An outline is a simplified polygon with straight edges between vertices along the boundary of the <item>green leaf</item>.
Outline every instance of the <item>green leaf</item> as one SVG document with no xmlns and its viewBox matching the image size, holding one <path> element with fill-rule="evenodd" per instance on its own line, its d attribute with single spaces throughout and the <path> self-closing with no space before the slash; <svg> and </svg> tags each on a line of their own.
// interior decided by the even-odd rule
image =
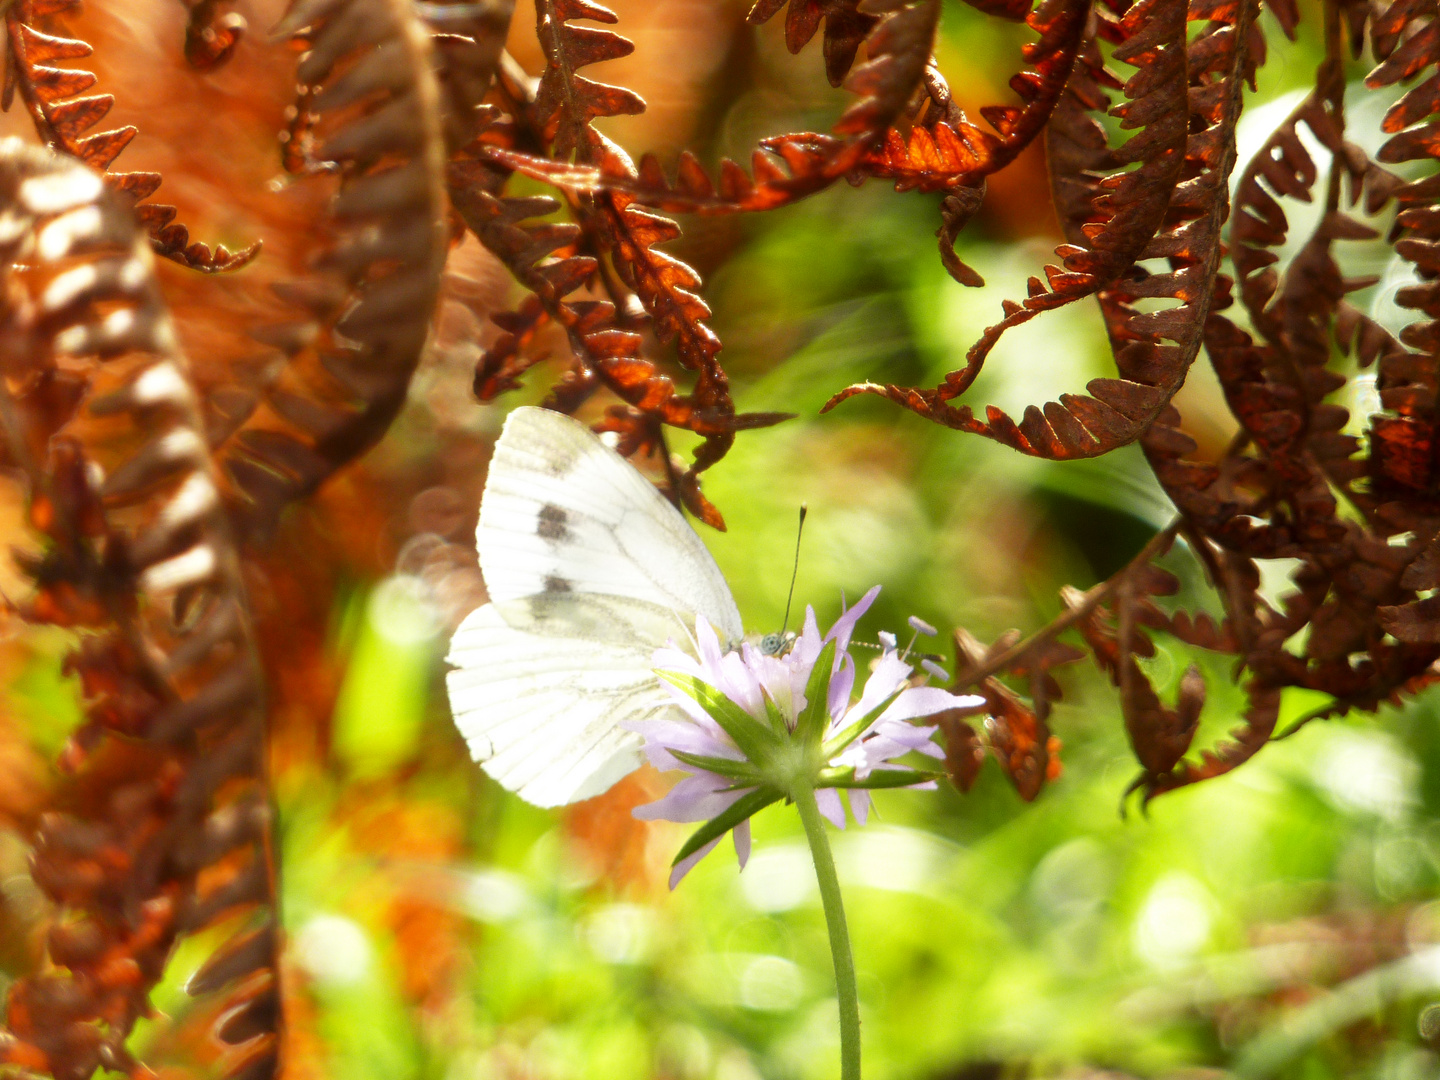
<svg viewBox="0 0 1440 1080">
<path fill-rule="evenodd" d="M 817 659 L 806 686 L 805 693 L 807 704 L 797 721 L 796 736 L 803 744 L 813 744 L 822 738 L 828 719 L 828 690 L 833 668 L 836 648 L 836 641 L 828 641 Z"/>
<path fill-rule="evenodd" d="M 822 749 L 822 755 L 825 761 L 830 761 L 870 727 L 908 687 L 902 686 L 897 692 L 886 699 L 872 710 L 826 741 Z"/>
<path fill-rule="evenodd" d="M 881 789 L 906 787 L 943 778 L 945 773 L 910 769 L 874 769 L 870 776 L 862 780 L 856 779 L 854 767 L 824 769 L 817 779 L 816 788 Z"/>
<path fill-rule="evenodd" d="M 659 669 L 657 674 L 692 697 L 707 713 L 734 741 L 736 745 L 747 758 L 758 763 L 766 759 L 781 745 L 780 737 L 713 686 L 696 677 Z"/>
<path fill-rule="evenodd" d="M 738 800 L 723 812 L 705 823 L 688 839 L 677 854 L 671 865 L 677 864 L 760 810 L 781 798 L 783 793 L 773 788 L 760 788 Z"/>
<path fill-rule="evenodd" d="M 748 761 L 692 753 L 667 747 L 668 752 L 678 760 L 699 769 L 738 780 L 747 781 L 741 785 L 746 787 L 763 782 L 758 770 Z"/>
</svg>

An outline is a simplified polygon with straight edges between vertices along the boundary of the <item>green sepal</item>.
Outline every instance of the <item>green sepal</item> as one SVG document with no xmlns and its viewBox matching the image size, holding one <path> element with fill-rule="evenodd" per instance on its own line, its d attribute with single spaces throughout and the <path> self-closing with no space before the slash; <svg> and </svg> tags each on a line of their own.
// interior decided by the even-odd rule
<svg viewBox="0 0 1440 1080">
<path fill-rule="evenodd" d="M 774 701 L 766 688 L 761 684 L 761 694 L 771 728 L 775 733 L 783 738 L 789 738 L 789 728 L 785 717 L 778 706 Z"/>
<path fill-rule="evenodd" d="M 821 772 L 816 781 L 816 788 L 879 789 L 907 787 L 930 781 L 937 781 L 946 775 L 942 772 L 908 769 L 874 769 L 870 776 L 862 780 L 856 779 L 854 767 L 825 769 Z"/>
<path fill-rule="evenodd" d="M 764 782 L 756 768 L 748 761 L 697 754 L 666 747 L 668 752 L 678 760 L 692 767 L 744 782 L 738 786 L 747 787 Z"/>
<path fill-rule="evenodd" d="M 779 800 L 783 793 L 773 788 L 762 787 L 738 800 L 723 812 L 705 823 L 686 841 L 672 862 L 674 866 L 770 804 Z"/>
<path fill-rule="evenodd" d="M 683 691 L 700 705 L 732 739 L 744 755 L 752 761 L 764 761 L 780 744 L 780 737 L 713 686 L 696 677 L 671 671 L 657 670 L 656 675 Z"/>
<path fill-rule="evenodd" d="M 903 686 L 875 708 L 825 742 L 821 752 L 825 761 L 832 760 L 870 727 L 908 687 Z"/>
<path fill-rule="evenodd" d="M 826 643 L 815 663 L 805 689 L 806 707 L 798 717 L 796 728 L 797 739 L 804 744 L 819 743 L 829 719 L 828 706 L 828 693 L 836 649 L 836 642 L 832 640 Z"/>
</svg>

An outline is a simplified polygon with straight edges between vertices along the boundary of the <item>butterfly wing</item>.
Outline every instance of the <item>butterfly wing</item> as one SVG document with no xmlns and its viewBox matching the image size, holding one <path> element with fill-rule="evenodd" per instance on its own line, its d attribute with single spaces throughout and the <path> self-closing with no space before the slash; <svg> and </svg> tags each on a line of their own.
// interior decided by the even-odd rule
<svg viewBox="0 0 1440 1080">
<path fill-rule="evenodd" d="M 456 633 L 448 660 L 456 667 L 446 676 L 453 712 L 476 760 L 501 784 L 536 805 L 553 806 L 593 797 L 639 765 L 642 739 L 621 724 L 660 716 L 677 707 L 652 668 L 652 652 L 671 639 L 685 641 L 693 631 L 695 613 L 704 614 L 724 639 L 739 640 L 744 632 L 730 591 L 707 549 L 682 517 L 637 471 L 582 424 L 562 414 L 522 407 L 509 416 L 492 458 L 477 529 L 477 548 L 491 602 L 471 614 Z"/>
<path fill-rule="evenodd" d="M 618 724 L 655 718 L 676 707 L 652 668 L 652 641 L 668 621 L 670 615 L 650 605 L 607 598 L 543 595 L 481 607 L 466 618 L 454 637 L 448 661 L 456 667 L 446 677 L 455 720 L 476 759 L 503 786 L 538 806 L 556 806 L 596 796 L 640 764 L 641 737 Z"/>
<path fill-rule="evenodd" d="M 496 446 L 481 506 L 477 542 L 482 572 L 492 601 L 498 603 L 540 594 L 599 594 L 644 602 L 676 615 L 689 628 L 696 613 L 706 616 L 723 640 L 737 641 L 744 635 L 737 608 L 720 571 L 703 543 L 677 510 L 622 457 L 602 443 L 583 423 L 553 411 L 527 407 L 511 412 Z M 663 638 L 649 643 L 652 648 L 665 644 Z"/>
</svg>

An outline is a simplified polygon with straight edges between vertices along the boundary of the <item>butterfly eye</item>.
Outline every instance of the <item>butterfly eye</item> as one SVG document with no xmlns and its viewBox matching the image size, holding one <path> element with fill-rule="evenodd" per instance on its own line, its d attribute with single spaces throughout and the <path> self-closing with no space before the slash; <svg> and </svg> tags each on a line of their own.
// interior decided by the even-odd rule
<svg viewBox="0 0 1440 1080">
<path fill-rule="evenodd" d="M 796 633 L 792 631 L 768 633 L 761 638 L 758 646 L 761 653 L 767 656 L 783 656 L 789 652 L 797 639 Z"/>
</svg>

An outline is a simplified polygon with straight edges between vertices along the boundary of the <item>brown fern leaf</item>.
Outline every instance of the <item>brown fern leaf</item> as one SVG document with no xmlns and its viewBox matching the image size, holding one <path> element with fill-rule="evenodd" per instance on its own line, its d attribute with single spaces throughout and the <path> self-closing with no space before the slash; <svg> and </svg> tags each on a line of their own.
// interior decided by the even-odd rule
<svg viewBox="0 0 1440 1080">
<path fill-rule="evenodd" d="M 634 52 L 631 41 L 611 31 L 570 24 L 573 19 L 585 19 L 612 25 L 619 20 L 613 11 L 589 0 L 543 0 L 536 4 L 537 34 L 548 63 L 540 80 L 533 108 L 558 158 L 578 154 L 582 161 L 589 159 L 603 138 L 589 126 L 594 118 L 638 114 L 645 110 L 645 102 L 631 91 L 590 80 L 577 74 L 579 68 L 602 61 L 620 58 Z"/>
<path fill-rule="evenodd" d="M 311 45 L 297 69 L 303 106 L 315 114 L 316 167 L 339 174 L 339 189 L 329 210 L 337 239 L 317 261 L 316 277 L 275 288 L 297 311 L 298 321 L 256 333 L 288 358 L 250 415 L 215 451 L 237 501 L 235 510 L 247 535 L 265 534 L 288 503 L 305 495 L 381 438 L 401 406 L 428 332 L 447 248 L 444 214 L 444 133 L 428 35 L 403 0 L 295 0 L 276 30 L 285 35 L 307 34 Z"/>
<path fill-rule="evenodd" d="M 1279 715 L 1280 693 L 1278 689 L 1267 687 L 1255 680 L 1248 685 L 1249 703 L 1243 718 L 1243 725 L 1231 730 L 1231 740 L 1201 752 L 1201 762 L 1180 761 L 1169 773 L 1145 775 L 1136 783 L 1143 789 L 1142 800 L 1145 804 L 1160 794 L 1222 775 L 1245 763 L 1266 745 L 1274 732 Z"/>
<path fill-rule="evenodd" d="M 694 397 L 699 407 L 733 414 L 727 378 L 717 360 L 722 343 L 704 322 L 711 312 L 697 293 L 702 281 L 690 266 L 658 250 L 657 245 L 676 239 L 681 232 L 674 222 L 636 206 L 632 198 L 613 192 L 580 199 L 581 220 L 595 226 L 624 283 L 636 292 L 662 342 L 675 341 L 680 364 L 696 373 Z M 590 125 L 594 118 L 644 110 L 644 103 L 633 94 L 592 82 L 577 73 L 582 66 L 627 53 L 632 47 L 627 40 L 611 32 L 580 27 L 568 21 L 578 16 L 614 23 L 612 12 L 591 3 L 571 7 L 573 0 L 552 4 L 537 3 L 537 31 L 547 56 L 547 67 L 539 86 L 535 107 L 543 128 L 556 127 L 555 153 L 597 165 L 602 172 L 635 176 L 629 157 Z M 733 433 L 710 436 L 697 451 L 692 473 L 698 473 L 724 455 L 733 440 Z"/>
<path fill-rule="evenodd" d="M 612 417 L 615 428 L 628 427 L 622 450 L 662 443 L 655 428 L 644 422 L 647 418 L 699 434 L 712 442 L 727 445 L 736 430 L 773 424 L 786 417 L 782 414 L 735 415 L 728 405 L 722 408 L 676 392 L 673 382 L 642 356 L 642 335 L 618 325 L 615 306 L 607 301 L 567 301 L 567 297 L 596 274 L 597 260 L 573 253 L 581 232 L 573 224 L 533 224 L 528 219 L 552 214 L 559 204 L 544 197 L 503 198 L 496 194 L 507 178 L 480 155 L 453 160 L 450 167 L 452 202 L 476 237 L 509 268 L 519 282 L 532 292 L 547 316 L 564 329 L 579 367 L 551 392 L 547 406 L 570 413 L 602 386 L 610 390 L 636 412 Z M 723 518 L 700 494 L 691 469 L 674 484 L 675 492 L 701 520 L 723 529 Z"/>
<path fill-rule="evenodd" d="M 979 111 L 994 130 L 989 132 L 966 120 L 963 114 L 913 126 L 907 139 L 892 125 L 886 132 L 885 143 L 862 157 L 863 173 L 895 181 L 898 189 L 942 190 L 974 185 L 1008 165 L 1042 132 L 1058 104 L 1084 41 L 1084 30 L 1090 10 L 1089 0 L 1046 0 L 1023 19 L 1038 38 L 1021 49 L 1027 67 L 1011 78 L 1011 86 L 1021 100 L 1022 106 L 985 106 Z"/>
<path fill-rule="evenodd" d="M 1204 648 L 1237 653 L 1254 634 L 1247 626 L 1238 635 L 1231 629 L 1237 620 L 1250 623 L 1260 608 L 1253 593 L 1258 582 L 1251 563 L 1245 562 L 1251 580 L 1239 584 L 1243 599 L 1228 589 L 1231 615 L 1221 629 L 1208 617 L 1166 616 L 1150 601 L 1152 596 L 1173 594 L 1179 585 L 1174 576 L 1150 564 L 1146 552 L 1118 575 L 1118 584 L 1111 587 L 1113 615 L 1105 606 L 1088 604 L 1088 596 L 1068 587 L 1061 592 L 1067 610 L 1082 613 L 1076 624 L 1098 663 L 1120 690 L 1126 730 L 1143 771 L 1125 792 L 1142 791 L 1142 805 L 1158 794 L 1223 774 L 1256 754 L 1271 737 L 1278 714 L 1279 694 L 1260 672 L 1249 683 L 1250 704 L 1245 725 L 1232 733 L 1233 741 L 1202 752 L 1199 764 L 1184 759 L 1197 731 L 1207 688 L 1199 669 L 1192 663 L 1181 677 L 1174 707 L 1165 705 L 1135 658 L 1154 656 L 1155 646 L 1142 627 L 1164 631 Z M 1212 579 L 1218 587 L 1227 583 L 1217 580 L 1226 571 L 1212 564 Z M 1207 563 L 1212 557 L 1208 541 L 1200 541 Z"/>
<path fill-rule="evenodd" d="M 833 134 L 799 133 L 767 137 L 752 156 L 750 173 L 729 159 L 723 160 L 714 182 L 690 152 L 682 152 L 673 182 L 652 154 L 642 157 L 638 170 L 626 168 L 612 172 L 590 165 L 550 159 L 497 148 L 488 152 L 497 163 L 572 192 L 608 191 L 631 197 L 644 206 L 675 213 L 725 214 L 771 210 L 816 193 L 843 177 L 857 184 L 869 177 L 893 180 L 897 190 L 946 191 L 959 198 L 1013 160 L 1040 132 L 1059 98 L 1081 40 L 1089 0 L 1049 0 L 1026 19 L 1040 39 L 1023 50 L 1030 67 L 1011 80 L 1023 106 L 994 106 L 981 110 L 996 130 L 988 132 L 967 120 L 958 110 L 911 126 L 907 136 L 894 123 L 916 87 L 908 81 L 919 72 L 933 93 L 938 72 L 915 67 L 921 42 L 936 29 L 923 4 L 897 11 L 874 32 L 892 51 L 877 58 L 880 74 L 846 85 L 867 95 L 849 109 Z M 942 248 L 952 259 L 955 224 Z M 883 88 L 910 85 L 906 96 Z M 888 31 L 891 21 L 899 24 L 893 34 Z"/>
<path fill-rule="evenodd" d="M 940 730 L 945 750 L 945 767 L 947 775 L 955 787 L 963 793 L 968 793 L 978 777 L 986 755 L 985 746 L 975 729 L 966 718 L 969 713 L 959 709 L 951 709 L 935 715 L 935 721 Z"/>
<path fill-rule="evenodd" d="M 490 117 L 494 107 L 481 104 L 493 83 L 513 15 L 514 0 L 491 0 L 481 5 L 462 2 L 438 3 L 418 12 L 432 29 L 432 43 L 441 66 L 440 79 L 446 105 L 446 145 L 453 152 L 468 145 Z"/>
<path fill-rule="evenodd" d="M 1364 462 L 1352 460 L 1360 441 L 1342 432 L 1349 418 L 1346 410 L 1323 399 L 1343 384 L 1343 377 L 1327 368 L 1330 354 L 1327 330 L 1347 287 L 1329 250 L 1332 240 L 1356 233 L 1339 213 L 1330 212 L 1291 265 L 1276 304 L 1261 312 L 1260 323 L 1271 327 L 1272 341 L 1259 345 L 1220 314 L 1212 314 L 1206 322 L 1205 345 L 1231 408 L 1254 451 L 1246 470 L 1247 482 L 1265 492 L 1269 521 L 1263 528 L 1252 518 L 1243 526 L 1235 525 L 1234 506 L 1221 496 L 1206 504 L 1208 485 L 1190 485 L 1184 496 L 1195 520 L 1234 551 L 1266 556 L 1307 552 L 1329 558 L 1348 543 L 1349 533 L 1336 517 L 1335 490 L 1357 505 L 1369 505 L 1368 496 L 1352 487 L 1367 471 Z M 1152 448 L 1152 460 L 1163 454 Z"/>
<path fill-rule="evenodd" d="M 1386 487 L 1428 491 L 1434 487 L 1437 377 L 1435 356 L 1440 346 L 1440 269 L 1433 252 L 1440 239 L 1440 183 L 1431 175 L 1396 187 L 1392 193 L 1399 203 L 1395 252 L 1413 264 L 1422 283 L 1400 289 L 1397 304 L 1425 316 L 1404 327 L 1398 335 L 1401 348 L 1387 347 L 1380 361 L 1379 384 L 1384 408 L 1393 415 L 1375 418 L 1372 427 L 1372 475 Z M 1392 106 L 1381 125 L 1391 136 L 1378 152 L 1380 163 L 1436 160 L 1440 126 L 1440 26 L 1431 7 L 1396 0 L 1377 15 L 1371 29 L 1376 55 L 1383 60 L 1366 78 L 1367 87 L 1386 87 L 1424 72 L 1425 78 Z"/>
<path fill-rule="evenodd" d="M 1045 456 L 1086 456 L 1153 432 L 1199 350 L 1221 252 L 1220 229 L 1228 212 L 1227 182 L 1235 161 L 1234 129 L 1241 105 L 1256 10 L 1254 3 L 1193 4 L 1187 17 L 1208 23 L 1187 45 L 1190 129 L 1180 183 L 1172 190 L 1164 226 L 1141 252 L 1141 259 L 1168 259 L 1171 268 L 1165 273 L 1135 275 L 1098 292 L 1115 351 L 1119 380 L 1094 380 L 1088 387 L 1093 397 L 1062 399 L 1063 407 L 1048 406 L 1044 415 L 1032 407 L 1019 426 L 992 411 L 986 426 L 991 437 Z M 1140 312 L 1131 306 L 1135 301 L 1177 300 L 1176 307 Z"/>
<path fill-rule="evenodd" d="M 1139 258 L 1171 258 L 1175 263 L 1212 265 L 1219 256 L 1219 228 L 1224 216 L 1223 178 L 1233 164 L 1233 143 L 1227 156 L 1206 162 L 1205 190 L 1218 192 L 1217 204 L 1205 208 L 1209 220 L 1203 230 L 1188 216 L 1157 235 L 1186 155 L 1186 114 L 1178 108 L 1186 93 L 1185 6 L 1177 0 L 1155 0 L 1134 6 L 1118 28 L 1124 42 L 1115 55 L 1139 68 L 1126 87 L 1134 99 L 1114 109 L 1125 125 L 1145 128 L 1110 157 L 1117 163 L 1140 161 L 1138 170 L 1114 175 L 1104 186 L 1111 192 L 1093 204 L 1103 220 L 1072 224 L 1095 246 L 1087 249 L 1074 242 L 1057 249 L 1066 267 L 1046 267 L 1049 287 L 1032 277 L 1027 305 L 1008 305 L 1005 321 L 990 329 L 970 352 L 966 365 L 933 390 L 863 384 L 848 388 L 827 402 L 827 409 L 856 394 L 877 394 L 946 426 L 990 437 L 1031 455 L 1063 459 L 1098 455 L 1138 438 L 1178 389 L 1200 344 L 1197 329 L 1172 317 L 1139 316 L 1140 324 L 1126 330 L 1125 337 L 1149 336 L 1148 350 L 1136 340 L 1116 354 L 1120 379 L 1094 379 L 1087 387 L 1091 396 L 1066 395 L 1042 409 L 1031 405 L 1018 425 L 1000 410 L 988 406 L 984 422 L 968 407 L 948 404 L 969 387 L 980 371 L 986 354 L 1004 330 L 1048 309 L 1111 286 Z M 1203 307 L 1209 291 L 1195 292 L 1199 269 L 1152 276 L 1138 296 L 1174 295 L 1189 307 Z M 1236 76 L 1225 110 L 1205 117 L 1214 134 L 1222 133 L 1238 113 L 1240 80 Z M 1158 345 L 1161 336 L 1180 342 L 1178 348 Z M 1202 238 L 1206 248 L 1196 256 L 1191 249 Z"/>
<path fill-rule="evenodd" d="M 85 1080 L 98 1068 L 150 1076 L 124 1045 L 137 1019 L 151 1014 L 147 995 L 161 977 L 178 937 L 222 923 L 238 930 L 190 984 L 196 994 L 235 987 L 228 1023 L 214 1034 L 236 1054 L 233 1074 L 262 1079 L 276 1073 L 279 1013 L 273 871 L 268 849 L 269 813 L 264 776 L 264 686 L 252 639 L 245 591 L 187 368 L 158 295 L 149 247 L 126 206 L 95 173 L 75 162 L 12 140 L 0 144 L 0 206 L 9 225 L 0 246 L 0 351 L 6 371 L 5 431 L 12 460 L 31 483 L 30 520 L 45 541 L 40 558 L 26 558 L 37 592 L 20 610 L 31 621 L 89 628 L 68 663 L 83 688 L 85 719 L 61 757 L 66 780 L 37 828 L 32 866 L 36 882 L 61 908 L 46 940 L 52 968 L 12 985 L 0 1060 L 64 1080 Z"/>
<path fill-rule="evenodd" d="M 866 63 L 854 69 L 843 85 L 859 97 L 838 120 L 834 129 L 837 134 L 870 140 L 891 128 L 922 84 L 932 57 L 933 42 L 938 28 L 941 4 L 937 0 L 863 0 L 859 6 L 862 13 L 880 16 L 865 40 L 868 57 Z"/>
<path fill-rule="evenodd" d="M 189 9 L 184 44 L 185 58 L 190 65 L 199 71 L 211 71 L 227 64 L 248 27 L 245 17 L 235 12 L 224 10 L 235 0 L 181 0 Z"/>
<path fill-rule="evenodd" d="M 59 62 L 84 58 L 94 51 L 86 42 L 66 36 L 54 24 L 58 16 L 78 8 L 82 0 L 13 0 L 4 10 L 6 82 L 0 106 L 8 110 L 17 89 L 45 145 L 70 155 L 106 174 L 107 185 L 130 199 L 158 255 L 207 274 L 237 269 L 251 261 L 261 249 L 259 241 L 233 254 L 221 244 L 212 249 L 190 239 L 187 227 L 174 222 L 175 206 L 145 202 L 161 185 L 159 173 L 109 173 L 110 165 L 138 133 L 133 125 L 89 134 L 111 110 L 115 99 L 109 94 L 82 96 L 97 82 L 95 74 L 78 68 L 54 66 Z"/>
<path fill-rule="evenodd" d="M 555 4 L 553 14 L 539 13 L 539 36 L 549 59 L 536 102 L 548 133 L 553 129 L 556 155 L 562 159 L 583 146 L 575 163 L 492 148 L 489 156 L 499 164 L 573 192 L 606 193 L 653 208 L 675 212 L 728 213 L 770 210 L 823 190 L 847 174 L 860 180 L 878 142 L 899 118 L 931 70 L 931 47 L 938 27 L 939 5 L 935 0 L 877 3 L 877 14 L 863 16 L 870 59 L 853 73 L 845 85 L 859 96 L 837 123 L 834 136 L 798 133 L 766 139 L 752 157 L 753 178 L 731 160 L 722 161 L 718 188 L 691 154 L 682 154 L 677 182 L 670 183 L 655 158 L 646 155 L 637 172 L 629 158 L 587 126 L 594 117 L 642 111 L 645 103 L 627 91 L 597 84 L 576 75 L 573 68 L 630 53 L 630 42 L 612 32 L 572 28 L 565 20 L 584 17 L 613 24 L 614 13 L 588 2 L 575 7 L 568 1 Z M 822 12 L 814 4 L 796 4 L 790 12 L 815 15 L 796 50 L 813 34 Z M 874 160 L 899 172 L 905 166 L 893 147 Z M 854 5 L 835 4 L 826 9 L 834 16 L 854 15 Z M 945 150 L 955 147 L 956 130 L 941 123 L 949 135 Z M 844 62 L 847 72 L 855 51 L 852 47 Z M 967 125 L 966 132 L 994 139 Z M 975 160 L 974 152 L 964 151 L 964 160 Z"/>
<path fill-rule="evenodd" d="M 1252 515 L 1238 516 L 1233 500 L 1209 492 L 1217 475 L 1182 466 L 1175 474 L 1176 493 L 1193 519 L 1234 551 L 1263 556 L 1310 554 L 1328 564 L 1345 563 L 1353 534 L 1336 518 L 1335 490 L 1357 505 L 1370 506 L 1373 500 L 1353 486 L 1366 473 L 1365 463 L 1352 460 L 1360 441 L 1342 433 L 1349 414 L 1324 399 L 1343 384 L 1343 377 L 1330 369 L 1331 329 L 1341 312 L 1345 294 L 1372 282 L 1344 280 L 1331 251 L 1335 241 L 1374 236 L 1339 211 L 1341 177 L 1348 173 L 1353 197 L 1387 188 L 1377 168 L 1343 138 L 1343 73 L 1337 62 L 1326 61 L 1318 74 L 1316 91 L 1279 127 L 1239 179 L 1231 254 L 1240 276 L 1240 292 L 1251 321 L 1267 340 L 1260 345 L 1218 313 L 1208 316 L 1204 341 L 1231 408 L 1255 453 L 1247 467 L 1247 480 L 1264 492 L 1263 524 Z M 1302 121 L 1334 155 L 1322 221 L 1281 278 L 1272 249 L 1284 241 L 1288 225 L 1282 208 L 1270 192 L 1310 200 L 1318 171 L 1295 131 Z M 1170 449 L 1150 448 L 1152 462 L 1173 462 L 1182 443 L 1156 425 L 1151 437 L 1165 440 Z M 1373 360 L 1384 346 L 1379 328 L 1367 323 L 1362 351 Z M 1354 336 L 1360 329 L 1354 313 L 1340 337 Z"/>
<path fill-rule="evenodd" d="M 942 263 L 957 283 L 976 288 L 984 280 L 957 256 L 954 245 L 961 230 L 981 207 L 984 178 L 1009 165 L 1043 130 L 1061 100 L 1078 55 L 1085 45 L 1084 31 L 1090 11 L 1090 0 L 1048 0 L 1032 11 L 1013 13 L 1040 36 L 1022 51 L 1030 68 L 1017 73 L 1009 82 L 1023 102 L 1021 106 L 986 106 L 980 112 L 994 129 L 994 134 L 971 123 L 951 100 L 935 69 L 925 74 L 931 102 L 940 108 L 941 118 L 912 125 L 908 137 L 891 125 L 882 143 L 866 152 L 849 178 L 855 183 L 869 176 L 892 180 L 897 190 L 943 191 L 948 194 L 941 204 L 941 227 L 936 231 Z"/>
<path fill-rule="evenodd" d="M 704 322 L 711 312 L 698 293 L 700 278 L 688 265 L 658 250 L 657 245 L 677 238 L 680 230 L 673 221 L 638 207 L 632 198 L 612 191 L 579 197 L 575 207 L 588 233 L 597 237 L 624 284 L 634 291 L 662 342 L 674 341 L 681 365 L 696 373 L 692 419 L 708 413 L 710 419 L 682 490 L 693 492 L 697 515 L 713 524 L 720 520 L 717 512 L 700 495 L 693 478 L 724 455 L 734 439 L 733 408 L 726 376 L 717 359 L 722 343 Z M 594 118 L 641 111 L 645 103 L 627 91 L 593 82 L 577 72 L 589 64 L 629 53 L 631 43 L 613 32 L 574 25 L 570 19 L 583 18 L 609 23 L 616 21 L 612 12 L 586 0 L 543 0 L 537 6 L 537 32 L 548 61 L 533 104 L 539 129 L 553 135 L 553 153 L 597 166 L 602 173 L 635 177 L 629 157 L 590 125 Z M 611 370 L 605 381 L 615 384 L 619 357 L 634 358 L 636 343 L 595 348 L 592 339 L 586 350 Z M 635 433 L 639 443 L 659 434 L 653 424 L 673 422 L 628 386 L 630 393 L 620 395 L 633 407 L 654 416 L 649 434 Z M 642 367 L 618 380 L 623 385 L 635 379 L 640 387 L 652 383 L 652 373 Z M 592 323 L 582 335 L 595 340 L 599 325 Z M 617 328 L 618 342 L 636 336 Z M 578 277 L 557 299 L 584 280 Z M 572 331 L 573 320 L 556 319 Z M 614 310 L 597 314 L 609 322 Z M 663 401 L 676 400 L 667 389 Z"/>
<path fill-rule="evenodd" d="M 1352 33 L 1352 48 L 1357 56 L 1365 42 L 1362 32 L 1367 23 L 1372 54 L 1384 70 L 1385 85 L 1408 79 L 1431 64 L 1436 43 L 1433 6 L 1424 0 L 1373 0 L 1368 4 L 1350 3 L 1345 5 L 1348 24 Z"/>
<path fill-rule="evenodd" d="M 1122 713 L 1133 750 L 1147 777 L 1168 773 L 1186 753 L 1195 734 L 1206 695 L 1204 679 L 1192 664 L 1182 678 L 1175 707 L 1164 706 L 1135 657 L 1155 655 L 1154 643 L 1136 624 L 1145 618 L 1137 608 L 1149 605 L 1148 596 L 1155 583 L 1142 580 L 1147 576 L 1154 578 L 1154 567 L 1145 567 L 1151 574 L 1128 572 L 1116 598 L 1113 626 L 1106 625 L 1107 610 L 1097 606 L 1076 624 L 1099 664 L 1121 691 Z M 1083 603 L 1085 595 L 1069 587 L 1062 591 L 1062 602 L 1073 609 Z M 1174 579 L 1166 575 L 1159 582 L 1161 591 L 1174 592 Z"/>
<path fill-rule="evenodd" d="M 491 316 L 492 321 L 506 333 L 482 354 L 477 364 L 473 390 L 478 400 L 488 404 L 504 392 L 519 388 L 519 379 L 530 367 L 544 359 L 543 355 L 531 355 L 529 347 L 535 336 L 549 321 L 549 316 L 538 297 L 530 295 L 516 311 L 499 313 Z"/>
<path fill-rule="evenodd" d="M 813 37 L 823 17 L 825 24 L 823 49 L 827 78 L 832 86 L 839 87 L 849 73 L 860 45 L 871 32 L 877 20 L 875 15 L 861 10 L 865 5 L 862 0 L 788 0 L 785 28 L 786 46 L 792 54 L 798 53 Z M 787 0 L 756 0 L 747 15 L 747 23 L 761 26 L 787 5 Z"/>
<path fill-rule="evenodd" d="M 1218 623 L 1210 614 L 1203 612 L 1196 615 L 1180 610 L 1167 619 L 1162 629 L 1178 640 L 1193 646 L 1215 652 L 1228 653 L 1238 653 L 1241 649 L 1241 644 L 1232 621 L 1227 618 Z"/>
<path fill-rule="evenodd" d="M 1019 638 L 1018 631 L 1009 632 L 988 648 L 962 628 L 955 631 L 956 686 L 973 686 L 985 700 L 984 741 L 1021 797 L 1028 802 L 1037 798 L 1047 780 L 1055 780 L 1060 773 L 1059 740 L 1052 736 L 1046 722 L 1049 698 L 1043 698 L 1028 706 L 1019 695 L 992 676 L 977 679 L 974 673 L 988 668 L 990 661 L 1009 650 Z M 944 728 L 947 745 L 947 769 L 958 787 L 964 792 L 972 784 L 979 767 L 980 742 L 972 727 L 955 717 Z M 1033 652 L 1029 658 L 1039 676 L 1049 681 L 1048 668 L 1074 658 L 1061 646 L 1043 659 L 1043 650 Z"/>
</svg>

